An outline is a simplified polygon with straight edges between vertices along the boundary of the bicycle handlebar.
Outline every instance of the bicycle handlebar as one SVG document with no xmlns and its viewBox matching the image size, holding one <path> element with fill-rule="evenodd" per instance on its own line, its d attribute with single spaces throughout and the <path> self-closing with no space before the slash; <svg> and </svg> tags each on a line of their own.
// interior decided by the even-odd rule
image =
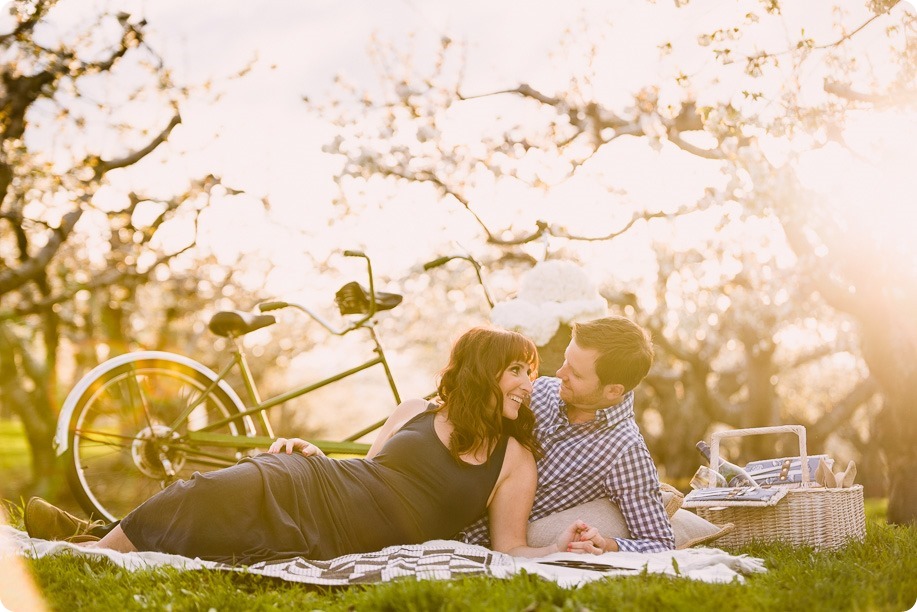
<svg viewBox="0 0 917 612">
<path fill-rule="evenodd" d="M 342 336 L 359 327 L 366 320 L 362 320 L 343 328 L 338 328 L 334 326 L 317 313 L 307 307 L 300 304 L 278 301 L 271 301 L 258 304 L 258 309 L 262 313 L 285 308 L 293 308 L 305 314 L 324 328 L 333 335 Z"/>
<path fill-rule="evenodd" d="M 454 259 L 461 259 L 470 263 L 474 268 L 478 281 L 482 288 L 486 300 L 490 308 L 494 308 L 494 304 L 487 287 L 483 279 L 481 272 L 481 264 L 470 255 L 466 254 L 464 255 L 456 255 L 442 256 L 423 264 L 424 271 L 428 271 L 437 267 L 441 266 Z"/>
<path fill-rule="evenodd" d="M 434 268 L 441 266 L 449 261 L 455 257 L 452 256 L 443 256 L 423 264 L 423 270 L 428 271 Z"/>
<path fill-rule="evenodd" d="M 374 316 L 376 312 L 376 307 L 374 281 L 370 259 L 364 252 L 353 250 L 344 250 L 342 254 L 346 257 L 360 257 L 366 260 L 370 294 L 369 311 L 366 315 L 342 328 L 336 328 L 310 309 L 302 305 L 283 301 L 270 301 L 259 304 L 258 308 L 262 313 L 287 308 L 294 308 L 306 314 L 332 334 L 341 336 L 360 327 Z M 451 255 L 441 256 L 422 265 L 425 272 L 445 264 L 454 259 L 461 259 L 467 261 L 474 267 L 477 278 L 483 290 L 485 298 L 489 306 L 493 308 L 494 304 L 481 275 L 481 265 L 471 255 Z"/>
</svg>

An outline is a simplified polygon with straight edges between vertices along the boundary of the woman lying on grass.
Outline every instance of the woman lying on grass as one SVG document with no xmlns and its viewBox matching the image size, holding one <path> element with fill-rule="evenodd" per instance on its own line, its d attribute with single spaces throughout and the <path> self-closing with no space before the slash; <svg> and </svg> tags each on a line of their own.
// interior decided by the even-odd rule
<svg viewBox="0 0 917 612">
<path fill-rule="evenodd" d="M 263 454 L 242 460 L 234 466 L 176 482 L 137 507 L 99 541 L 84 545 L 126 552 L 157 551 L 232 563 L 246 563 L 299 556 L 321 560 L 348 554 L 375 551 L 387 546 L 450 538 L 487 511 L 494 549 L 514 555 L 541 556 L 557 551 L 602 552 L 593 540 L 601 536 L 580 520 L 570 525 L 551 547 L 533 548 L 526 545 L 526 529 L 536 484 L 534 417 L 528 405 L 538 358 L 534 343 L 516 332 L 476 328 L 465 333 L 454 346 L 438 387 L 439 404 L 413 399 L 400 404 L 385 423 L 365 459 L 331 460 L 306 440 L 280 438 Z M 37 530 L 52 506 L 29 503 L 24 520 L 30 534 Z"/>
</svg>

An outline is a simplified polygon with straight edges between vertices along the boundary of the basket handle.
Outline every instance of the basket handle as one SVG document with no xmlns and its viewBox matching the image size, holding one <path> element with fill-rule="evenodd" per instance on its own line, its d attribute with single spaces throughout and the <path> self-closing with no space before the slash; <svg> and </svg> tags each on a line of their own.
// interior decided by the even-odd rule
<svg viewBox="0 0 917 612">
<path fill-rule="evenodd" d="M 745 437 L 753 435 L 788 433 L 795 433 L 799 440 L 799 452 L 801 464 L 802 487 L 810 487 L 810 477 L 806 446 L 806 431 L 803 425 L 783 425 L 777 426 L 727 430 L 714 433 L 711 438 L 711 449 L 710 466 L 718 465 L 720 440 L 729 437 Z"/>
</svg>

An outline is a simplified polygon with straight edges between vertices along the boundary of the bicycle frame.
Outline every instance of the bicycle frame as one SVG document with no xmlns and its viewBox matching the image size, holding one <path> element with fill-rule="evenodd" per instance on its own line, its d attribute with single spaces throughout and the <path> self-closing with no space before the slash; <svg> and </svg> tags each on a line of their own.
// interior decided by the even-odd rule
<svg viewBox="0 0 917 612">
<path fill-rule="evenodd" d="M 273 431 L 265 415 L 269 409 L 378 365 L 382 365 L 396 405 L 402 401 L 383 350 L 371 322 L 365 319 L 339 334 L 313 313 L 308 312 L 314 319 L 338 336 L 356 329 L 365 329 L 373 340 L 375 357 L 347 370 L 267 399 L 262 400 L 242 350 L 237 339 L 233 339 L 234 346 L 232 360 L 218 373 L 217 378 L 201 395 L 197 402 L 190 404 L 171 426 L 174 430 L 194 409 L 235 367 L 239 369 L 250 405 L 241 412 L 209 424 L 200 430 L 189 432 L 185 436 L 188 442 L 237 448 L 253 448 L 269 446 L 275 439 Z M 369 444 L 355 442 L 360 438 L 379 428 L 386 421 L 383 419 L 339 441 L 312 440 L 314 444 L 329 454 L 365 454 L 369 448 Z M 268 435 L 240 437 L 209 432 L 226 424 L 256 414 Z"/>
<path fill-rule="evenodd" d="M 156 491 L 181 478 L 192 477 L 195 471 L 228 466 L 237 462 L 256 449 L 267 449 L 276 439 L 266 413 L 269 409 L 377 366 L 382 366 L 395 404 L 402 402 L 391 369 L 375 331 L 375 314 L 395 307 L 403 300 L 401 295 L 375 291 L 370 259 L 360 251 L 344 251 L 344 256 L 365 258 L 369 290 L 355 282 L 346 283 L 335 295 L 335 303 L 347 322 L 340 330 L 304 306 L 280 301 L 259 304 L 260 315 L 235 311 L 216 312 L 208 326 L 212 332 L 229 340 L 230 357 L 218 372 L 181 354 L 159 351 L 139 351 L 113 357 L 100 364 L 82 377 L 64 400 L 53 442 L 58 455 L 66 457 L 69 482 L 79 503 L 88 511 L 115 521 Z M 340 372 L 264 399 L 260 395 L 241 342 L 244 335 L 277 322 L 268 312 L 285 308 L 299 309 L 332 335 L 343 336 L 359 329 L 369 334 L 374 355 Z M 365 456 L 371 445 L 357 441 L 384 425 L 385 418 L 339 441 L 309 440 L 329 456 Z M 476 263 L 468 256 L 448 256 L 424 265 L 427 270 L 457 258 Z M 238 369 L 238 392 L 227 382 L 234 369 Z"/>
<path fill-rule="evenodd" d="M 259 394 L 242 350 L 236 338 L 232 339 L 234 344 L 233 358 L 204 392 L 199 400 L 187 408 L 171 427 L 175 429 L 181 421 L 189 416 L 197 404 L 236 367 L 239 368 L 251 407 L 245 408 L 241 413 L 215 421 L 202 429 L 186 434 L 188 442 L 233 448 L 254 448 L 268 446 L 274 441 L 273 431 L 264 414 L 268 409 L 377 365 L 382 365 L 397 406 L 402 402 L 382 347 L 375 332 L 372 319 L 376 312 L 374 280 L 371 262 L 362 251 L 343 251 L 346 257 L 360 257 L 366 260 L 370 296 L 369 311 L 361 318 L 342 329 L 337 329 L 312 310 L 297 304 L 274 302 L 260 305 L 260 311 L 265 312 L 279 308 L 292 307 L 302 311 L 333 335 L 342 336 L 357 329 L 364 329 L 368 331 L 374 344 L 376 357 L 350 369 L 306 386 L 299 387 L 269 399 L 262 401 Z M 385 423 L 383 419 L 339 441 L 315 440 L 310 441 L 328 454 L 365 454 L 371 445 L 355 442 L 360 438 L 376 430 Z M 267 436 L 239 437 L 208 432 L 231 422 L 258 414 Z M 492 308 L 494 304 L 481 275 L 481 265 L 469 255 L 451 255 L 438 258 L 423 265 L 425 271 L 442 265 L 454 259 L 462 259 L 472 264 L 488 304 Z"/>
</svg>

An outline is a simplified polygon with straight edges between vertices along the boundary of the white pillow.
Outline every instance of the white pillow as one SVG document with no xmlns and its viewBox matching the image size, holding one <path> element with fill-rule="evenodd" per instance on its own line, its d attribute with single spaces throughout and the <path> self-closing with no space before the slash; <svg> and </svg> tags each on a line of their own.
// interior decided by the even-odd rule
<svg viewBox="0 0 917 612">
<path fill-rule="evenodd" d="M 536 547 L 547 546 L 554 542 L 563 530 L 576 520 L 582 520 L 591 526 L 596 527 L 605 538 L 629 538 L 630 534 L 619 508 L 606 498 L 600 498 L 530 522 L 528 528 L 527 538 L 529 546 Z M 676 491 L 669 491 L 663 485 L 663 501 L 669 515 L 675 537 L 676 548 L 681 549 L 712 541 L 732 530 L 735 526 L 730 523 L 723 526 L 717 526 L 691 512 L 680 508 L 682 495 Z"/>
<path fill-rule="evenodd" d="M 712 542 L 731 531 L 736 527 L 733 523 L 727 523 L 721 526 L 714 524 L 686 509 L 679 509 L 670 519 L 675 537 L 676 549 L 683 549 Z"/>
</svg>

